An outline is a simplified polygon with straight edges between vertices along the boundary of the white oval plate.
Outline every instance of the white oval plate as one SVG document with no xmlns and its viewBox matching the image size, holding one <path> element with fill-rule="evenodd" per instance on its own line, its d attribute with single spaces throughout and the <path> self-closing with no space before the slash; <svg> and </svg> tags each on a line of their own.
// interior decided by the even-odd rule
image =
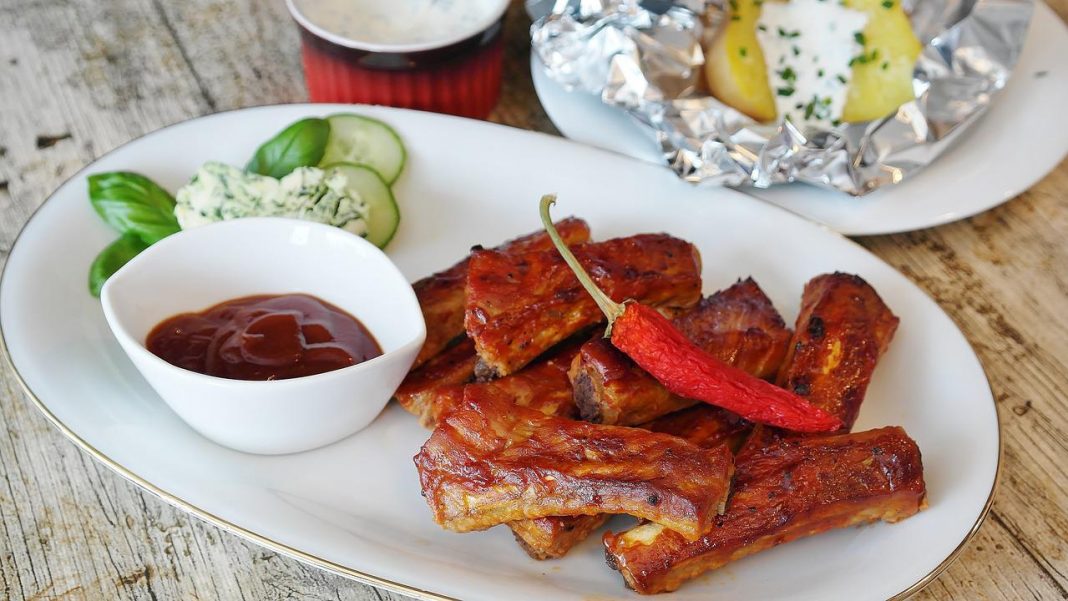
<svg viewBox="0 0 1068 601">
<path fill-rule="evenodd" d="M 988 210 L 1022 193 L 1055 167 L 1068 152 L 1068 111 L 1064 111 L 1064 99 L 1068 97 L 1068 28 L 1048 6 L 1038 0 L 1027 39 L 1011 80 L 981 120 L 963 133 L 949 150 L 917 175 L 898 185 L 882 189 L 860 198 L 800 183 L 766 189 L 744 188 L 744 192 L 825 225 L 844 235 L 873 235 L 909 231 L 945 224 Z M 622 111 L 605 105 L 594 96 L 576 92 L 569 93 L 546 76 L 536 55 L 532 55 L 532 72 L 535 89 L 550 119 L 564 135 L 578 141 L 662 165 L 657 143 Z"/>
<path fill-rule="evenodd" d="M 989 506 L 999 462 L 999 425 L 991 393 L 977 357 L 951 320 L 913 284 L 859 246 L 814 224 L 729 190 L 696 190 L 661 168 L 554 137 L 478 122 L 424 113 L 369 107 L 284 105 L 217 114 L 164 128 L 108 153 L 60 187 L 27 224 L 10 255 L 0 286 L 0 320 L 10 359 L 40 409 L 70 438 L 117 472 L 201 518 L 287 555 L 384 587 L 424 598 L 448 597 L 487 601 L 543 599 L 585 600 L 636 597 L 605 564 L 597 535 L 559 561 L 537 562 L 524 555 L 506 528 L 461 535 L 440 530 L 421 497 L 412 458 L 428 435 L 411 416 L 392 406 L 369 428 L 339 443 L 307 453 L 273 457 L 242 454 L 208 442 L 179 420 L 141 378 L 107 329 L 99 303 L 85 289 L 89 263 L 116 235 L 92 212 L 86 196 L 86 173 L 123 169 L 142 172 L 174 191 L 207 159 L 242 165 L 261 142 L 297 118 L 353 109 L 388 121 L 409 145 L 409 164 L 396 189 L 403 213 L 400 230 L 387 251 L 406 275 L 414 279 L 450 265 L 476 243 L 490 244 L 538 228 L 537 200 L 545 192 L 560 193 L 557 215 L 576 214 L 588 219 L 597 238 L 662 230 L 695 242 L 703 254 L 706 291 L 711 292 L 751 273 L 791 322 L 796 317 L 802 285 L 816 274 L 836 270 L 858 273 L 872 283 L 902 320 L 898 335 L 875 376 L 857 428 L 902 424 L 923 450 L 931 508 L 907 521 L 833 532 L 773 549 L 690 583 L 669 599 L 884 599 L 918 588 L 944 567 L 976 529 Z"/>
</svg>

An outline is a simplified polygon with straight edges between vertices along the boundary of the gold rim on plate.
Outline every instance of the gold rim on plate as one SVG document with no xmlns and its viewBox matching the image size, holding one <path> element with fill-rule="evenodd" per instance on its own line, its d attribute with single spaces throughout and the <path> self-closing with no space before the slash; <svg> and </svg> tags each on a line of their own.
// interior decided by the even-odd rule
<svg viewBox="0 0 1068 601">
<path fill-rule="evenodd" d="M 456 598 L 418 588 L 354 569 L 300 550 L 237 525 L 195 505 L 151 483 L 103 453 L 81 437 L 56 416 L 32 390 L 18 369 L 9 351 L 4 330 L 0 326 L 0 350 L 5 356 L 7 365 L 34 406 L 66 437 L 91 456 L 129 481 L 152 493 L 164 501 L 206 522 L 254 543 L 315 567 L 371 585 L 413 597 L 422 601 L 461 601 Z M 914 595 L 934 580 L 952 564 L 979 530 L 990 512 L 995 494 L 999 486 L 1004 447 L 1000 410 L 996 401 L 992 401 L 997 421 L 998 443 L 998 458 L 991 490 L 975 523 L 959 544 L 941 563 L 915 583 L 889 598 L 888 601 L 899 601 Z M 93 165 L 112 153 L 133 143 L 168 129 L 206 117 L 233 112 L 290 106 L 299 106 L 315 110 L 326 106 L 283 103 L 233 109 L 191 118 L 157 129 L 134 138 L 101 155 L 61 183 L 33 212 L 21 229 L 12 246 L 0 277 L 0 289 L 2 289 L 10 261 L 23 234 L 41 209 L 54 198 L 56 192 L 83 174 Z M 980 360 L 980 365 L 994 400 L 993 392 Z M 828 230 L 854 245 L 852 240 Z"/>
</svg>

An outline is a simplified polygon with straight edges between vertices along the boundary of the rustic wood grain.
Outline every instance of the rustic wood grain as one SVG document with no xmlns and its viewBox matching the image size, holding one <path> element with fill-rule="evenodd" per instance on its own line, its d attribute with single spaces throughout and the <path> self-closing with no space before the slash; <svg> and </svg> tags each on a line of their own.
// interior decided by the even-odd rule
<svg viewBox="0 0 1068 601">
<path fill-rule="evenodd" d="M 305 100 L 296 34 L 280 1 L 158 0 L 57 1 L 9 0 L 0 6 L 0 259 L 5 258 L 20 227 L 51 190 L 94 157 L 138 135 L 192 116 L 243 106 Z M 924 599 L 1068 599 L 1068 326 L 1068 165 L 1066 161 L 1035 187 L 1013 201 L 978 217 L 932 230 L 859 240 L 931 294 L 960 326 L 984 362 L 1000 408 L 1005 439 L 1002 483 L 991 516 L 957 562 L 917 597 Z M 69 443 L 32 409 L 6 368 L 0 376 L 0 599 L 111 599 L 384 600 L 404 598 L 314 569 L 267 551 L 177 511 L 110 472 Z M 533 93 L 528 71 L 527 21 L 518 2 L 509 15 L 505 87 L 492 121 L 555 134 Z M 1068 14 L 1068 0 L 1051 1 L 1062 19 Z"/>
</svg>

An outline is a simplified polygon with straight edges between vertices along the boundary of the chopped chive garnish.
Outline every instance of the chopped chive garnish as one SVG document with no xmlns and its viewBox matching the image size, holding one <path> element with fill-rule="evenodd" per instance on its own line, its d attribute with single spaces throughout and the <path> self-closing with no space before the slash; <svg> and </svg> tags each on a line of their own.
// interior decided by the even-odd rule
<svg viewBox="0 0 1068 601">
<path fill-rule="evenodd" d="M 782 88 L 777 88 L 777 95 L 781 96 L 788 97 L 794 94 L 795 89 L 791 87 L 786 87 Z"/>
<path fill-rule="evenodd" d="M 891 9 L 894 5 L 894 4 L 893 0 L 885 0 L 880 4 L 886 9 Z"/>
<path fill-rule="evenodd" d="M 889 65 L 888 61 L 884 61 L 881 65 L 881 69 L 884 70 L 888 70 L 889 66 Z"/>
<path fill-rule="evenodd" d="M 818 69 L 817 73 L 818 77 L 822 78 L 823 77 L 825 72 L 824 71 L 823 69 Z"/>
<path fill-rule="evenodd" d="M 879 51 L 876 47 L 871 53 L 858 55 L 852 58 L 849 62 L 849 66 L 853 66 L 855 64 L 865 64 L 876 61 L 879 56 Z"/>
<path fill-rule="evenodd" d="M 836 76 L 836 79 L 841 83 L 846 85 L 847 81 L 846 77 L 840 74 Z"/>
<path fill-rule="evenodd" d="M 854 36 L 855 39 L 857 43 L 863 46 L 866 42 L 863 32 L 856 32 Z"/>
<path fill-rule="evenodd" d="M 739 53 L 741 57 L 746 57 L 747 55 L 747 48 L 743 46 L 739 48 Z"/>
</svg>

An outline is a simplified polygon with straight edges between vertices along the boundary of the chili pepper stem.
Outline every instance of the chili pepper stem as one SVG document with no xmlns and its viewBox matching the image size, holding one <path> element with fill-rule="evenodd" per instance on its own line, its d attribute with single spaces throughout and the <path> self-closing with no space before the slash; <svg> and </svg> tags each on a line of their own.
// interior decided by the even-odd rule
<svg viewBox="0 0 1068 601">
<path fill-rule="evenodd" d="M 625 305 L 612 301 L 603 291 L 599 289 L 560 236 L 552 221 L 549 210 L 556 201 L 556 194 L 549 194 L 542 197 L 540 203 L 540 215 L 545 229 L 554 245 L 566 263 L 575 274 L 578 280 L 587 291 L 605 315 L 609 322 L 608 331 L 610 333 L 613 322 L 625 312 Z"/>
</svg>

